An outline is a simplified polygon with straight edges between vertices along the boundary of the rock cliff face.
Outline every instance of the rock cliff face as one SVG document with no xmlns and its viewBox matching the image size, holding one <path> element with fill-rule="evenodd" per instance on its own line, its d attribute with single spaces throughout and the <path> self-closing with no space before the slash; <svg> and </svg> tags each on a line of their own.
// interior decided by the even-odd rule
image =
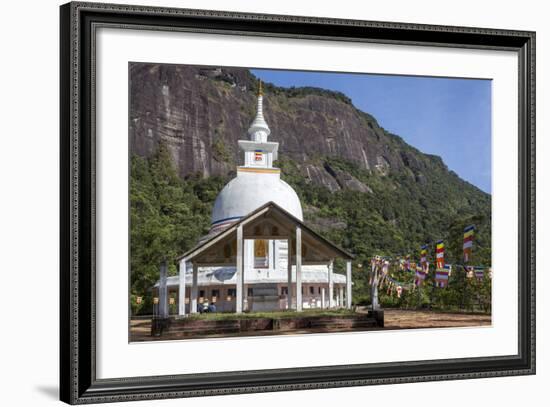
<svg viewBox="0 0 550 407">
<path fill-rule="evenodd" d="M 131 101 L 130 108 L 130 146 L 133 153 L 149 157 L 161 140 L 168 145 L 181 177 L 199 173 L 205 176 L 231 174 L 243 160 L 237 146 L 237 140 L 247 138 L 246 131 L 255 114 L 257 80 L 247 69 L 198 67 L 192 66 L 147 64 L 140 63 L 130 66 Z M 363 192 L 372 192 L 370 187 L 345 171 L 332 167 L 324 158 L 337 158 L 351 162 L 372 174 L 384 177 L 393 172 L 405 173 L 418 183 L 426 182 L 427 170 L 448 171 L 440 158 L 422 154 L 379 126 L 373 117 L 356 109 L 344 94 L 313 88 L 280 88 L 268 85 L 265 89 L 264 114 L 272 130 L 270 141 L 280 142 L 280 157 L 294 160 L 302 175 L 312 182 L 334 191 L 347 188 Z"/>
</svg>

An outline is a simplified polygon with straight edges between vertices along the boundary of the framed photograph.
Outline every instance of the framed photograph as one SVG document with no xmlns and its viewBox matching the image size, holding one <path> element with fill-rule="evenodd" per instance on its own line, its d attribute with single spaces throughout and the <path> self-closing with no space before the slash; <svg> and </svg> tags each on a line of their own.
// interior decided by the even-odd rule
<svg viewBox="0 0 550 407">
<path fill-rule="evenodd" d="M 535 373 L 535 33 L 504 30 L 87 3 L 61 5 L 61 174 L 61 379 L 61 401 L 76 404 L 531 374 Z"/>
</svg>

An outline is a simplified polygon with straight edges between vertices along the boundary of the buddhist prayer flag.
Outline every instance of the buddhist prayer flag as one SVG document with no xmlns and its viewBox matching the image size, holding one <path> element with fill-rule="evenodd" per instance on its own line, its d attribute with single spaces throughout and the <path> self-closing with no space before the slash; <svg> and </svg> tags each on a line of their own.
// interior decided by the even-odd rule
<svg viewBox="0 0 550 407">
<path fill-rule="evenodd" d="M 436 244 L 436 268 L 441 270 L 444 266 L 444 245 L 443 240 L 439 240 Z"/>
<path fill-rule="evenodd" d="M 435 286 L 441 288 L 447 287 L 451 270 L 452 265 L 446 264 L 448 265 L 445 265 L 441 268 L 437 268 L 435 272 Z"/>
<path fill-rule="evenodd" d="M 388 260 L 386 260 L 382 262 L 381 267 L 381 274 L 379 277 L 379 285 L 382 286 L 382 285 L 385 281 L 388 275 L 389 270 L 389 266 L 390 264 Z"/>
<path fill-rule="evenodd" d="M 415 279 L 414 284 L 417 286 L 421 286 L 426 277 L 427 273 L 427 272 L 424 271 L 423 267 L 418 267 L 416 270 Z"/>
<path fill-rule="evenodd" d="M 372 285 L 374 280 L 375 273 L 377 265 L 377 258 L 378 256 L 371 258 L 371 271 L 369 279 L 369 285 Z"/>
<path fill-rule="evenodd" d="M 420 261 L 422 268 L 427 270 L 427 245 L 423 245 L 422 247 L 421 245 L 420 257 Z"/>
<path fill-rule="evenodd" d="M 475 227 L 473 225 L 469 225 L 471 226 L 467 226 L 464 230 L 463 249 L 464 262 L 467 262 L 471 260 L 472 253 L 473 237 Z"/>
<path fill-rule="evenodd" d="M 474 272 L 476 279 L 481 280 L 483 280 L 484 276 L 484 268 L 482 267 L 474 267 Z"/>
<path fill-rule="evenodd" d="M 382 271 L 383 275 L 387 275 L 389 270 L 389 263 L 390 265 L 389 261 L 385 260 L 382 266 Z"/>
<path fill-rule="evenodd" d="M 411 268 L 410 257 L 408 254 L 405 259 L 405 263 L 404 267 L 406 271 L 410 271 Z"/>
</svg>

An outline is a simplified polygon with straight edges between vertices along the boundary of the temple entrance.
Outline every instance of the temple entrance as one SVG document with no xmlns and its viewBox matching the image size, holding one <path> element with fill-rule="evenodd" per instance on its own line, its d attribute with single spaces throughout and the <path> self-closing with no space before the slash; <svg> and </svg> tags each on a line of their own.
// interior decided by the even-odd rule
<svg viewBox="0 0 550 407">
<path fill-rule="evenodd" d="M 282 296 L 280 293 L 280 283 L 287 282 L 287 264 L 288 241 L 285 239 L 244 239 L 244 276 L 245 288 L 244 311 L 254 312 L 277 311 L 287 309 L 287 297 L 282 304 Z"/>
</svg>

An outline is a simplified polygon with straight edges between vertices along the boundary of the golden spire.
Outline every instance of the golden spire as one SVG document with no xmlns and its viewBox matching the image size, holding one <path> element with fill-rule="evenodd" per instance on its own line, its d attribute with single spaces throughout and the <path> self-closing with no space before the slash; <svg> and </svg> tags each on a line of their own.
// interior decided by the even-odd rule
<svg viewBox="0 0 550 407">
<path fill-rule="evenodd" d="M 259 79 L 259 85 L 258 96 L 263 96 L 263 92 L 262 83 L 261 79 Z"/>
</svg>

